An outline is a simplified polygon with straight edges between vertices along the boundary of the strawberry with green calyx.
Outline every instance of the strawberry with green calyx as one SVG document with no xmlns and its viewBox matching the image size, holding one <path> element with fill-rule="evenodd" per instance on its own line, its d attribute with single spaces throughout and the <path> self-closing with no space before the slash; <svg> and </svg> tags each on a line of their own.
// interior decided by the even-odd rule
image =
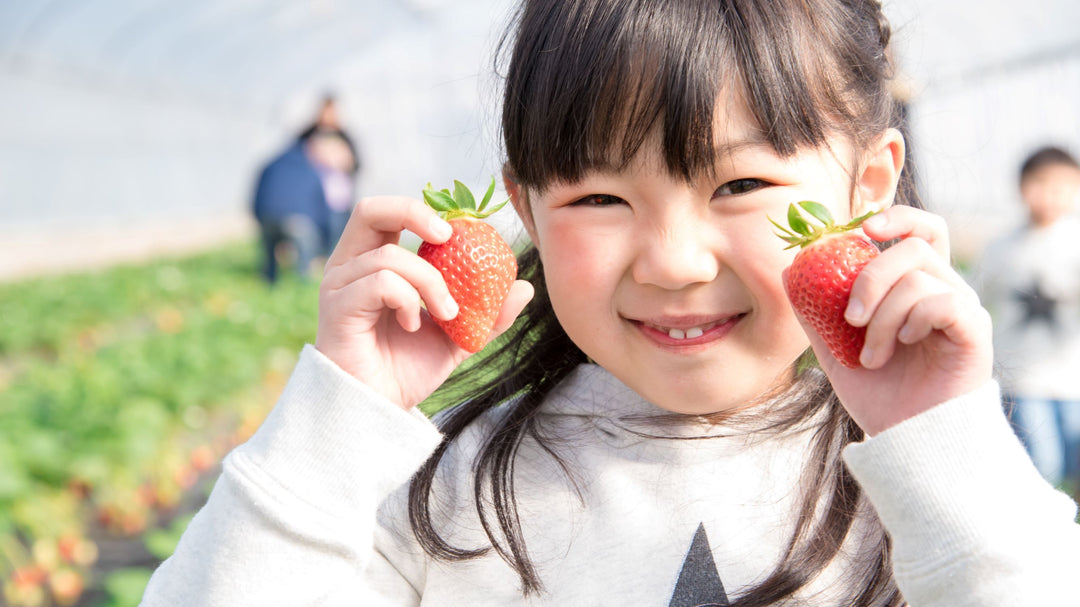
<svg viewBox="0 0 1080 607">
<path fill-rule="evenodd" d="M 482 221 L 503 207 L 507 201 L 488 208 L 496 185 L 493 177 L 491 183 L 478 206 L 472 192 L 463 184 L 455 179 L 453 192 L 447 189 L 435 190 L 429 183 L 423 191 L 424 201 L 454 228 L 450 239 L 441 245 L 423 242 L 416 253 L 430 263 L 442 274 L 451 295 L 459 307 L 459 314 L 451 320 L 433 319 L 459 347 L 473 353 L 478 352 L 488 342 L 497 316 L 517 275 L 516 258 L 511 248 L 492 226 Z"/>
<path fill-rule="evenodd" d="M 784 276 L 785 288 L 793 307 L 821 337 L 835 358 L 849 368 L 859 368 L 859 359 L 865 340 L 866 328 L 850 325 L 844 317 L 855 279 L 864 266 L 880 253 L 876 245 L 858 232 L 854 232 L 873 212 L 858 217 L 845 224 L 836 224 L 828 208 L 817 202 L 803 201 L 788 207 L 788 228 L 770 220 L 780 231 L 777 235 L 790 245 L 786 248 L 802 247 Z M 804 212 L 821 224 L 813 224 L 804 217 Z"/>
</svg>

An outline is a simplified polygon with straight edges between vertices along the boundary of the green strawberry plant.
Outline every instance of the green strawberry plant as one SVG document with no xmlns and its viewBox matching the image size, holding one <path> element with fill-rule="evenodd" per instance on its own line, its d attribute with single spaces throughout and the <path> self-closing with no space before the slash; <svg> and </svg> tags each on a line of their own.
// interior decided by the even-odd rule
<svg viewBox="0 0 1080 607">
<path fill-rule="evenodd" d="M 277 396 L 301 346 L 315 337 L 316 286 L 286 281 L 269 290 L 256 276 L 253 243 L 243 243 L 210 253 L 78 275 L 43 278 L 0 285 L 0 604 L 16 606 L 71 604 L 89 588 L 124 589 L 129 594 L 140 573 L 116 572 L 124 583 L 93 575 L 98 554 L 97 537 L 145 539 L 161 557 L 167 543 L 158 529 L 201 498 L 200 480 L 213 479 L 212 470 L 226 451 L 253 432 Z"/>
</svg>

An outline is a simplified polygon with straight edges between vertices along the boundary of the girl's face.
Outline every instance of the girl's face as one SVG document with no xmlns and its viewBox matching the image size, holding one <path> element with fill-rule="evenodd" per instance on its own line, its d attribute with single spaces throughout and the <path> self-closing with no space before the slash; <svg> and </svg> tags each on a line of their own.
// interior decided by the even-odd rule
<svg viewBox="0 0 1080 607">
<path fill-rule="evenodd" d="M 810 345 L 785 295 L 781 275 L 796 253 L 776 236 L 768 218 L 784 223 L 789 203 L 810 199 L 828 205 L 838 220 L 851 217 L 851 174 L 842 159 L 850 158 L 849 148 L 835 141 L 830 149 L 804 151 L 782 159 L 761 137 L 745 109 L 732 108 L 717 119 L 717 139 L 723 148 L 715 178 L 704 177 L 690 183 L 668 174 L 660 157 L 659 142 L 648 143 L 624 172 L 592 172 L 576 183 L 556 183 L 541 192 L 529 191 L 527 209 L 519 196 L 514 198 L 541 256 L 553 309 L 568 335 L 588 356 L 648 400 L 670 412 L 702 414 L 735 409 L 790 381 L 794 361 Z"/>
</svg>

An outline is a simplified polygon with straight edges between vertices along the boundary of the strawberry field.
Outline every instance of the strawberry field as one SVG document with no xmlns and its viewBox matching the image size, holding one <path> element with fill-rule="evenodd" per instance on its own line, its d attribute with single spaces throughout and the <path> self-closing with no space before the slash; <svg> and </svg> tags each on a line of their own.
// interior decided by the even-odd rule
<svg viewBox="0 0 1080 607">
<path fill-rule="evenodd" d="M 206 254 L 72 276 L 42 278 L 0 286 L 0 604 L 15 606 L 79 605 L 89 607 L 135 605 L 154 566 L 170 553 L 190 516 L 206 497 L 223 454 L 252 433 L 277 398 L 303 344 L 315 339 L 317 286 L 286 280 L 269 289 L 256 275 L 254 244 L 240 243 Z"/>
</svg>

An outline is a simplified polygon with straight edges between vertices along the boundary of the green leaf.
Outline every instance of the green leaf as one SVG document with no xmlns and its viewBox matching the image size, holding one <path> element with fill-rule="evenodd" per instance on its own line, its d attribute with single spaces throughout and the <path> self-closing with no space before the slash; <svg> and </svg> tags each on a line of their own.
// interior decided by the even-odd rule
<svg viewBox="0 0 1080 607">
<path fill-rule="evenodd" d="M 154 529 L 144 534 L 143 541 L 148 551 L 158 559 L 164 560 L 173 554 L 185 530 L 193 517 L 193 514 L 178 517 L 165 529 Z"/>
<path fill-rule="evenodd" d="M 485 210 L 484 217 L 492 215 L 502 209 L 509 201 L 509 199 L 507 199 L 497 205 L 493 208 L 486 211 Z"/>
<path fill-rule="evenodd" d="M 828 208 L 821 204 L 814 201 L 805 200 L 798 203 L 802 208 L 815 218 L 819 220 L 823 225 L 830 226 L 835 222 Z"/>
<path fill-rule="evenodd" d="M 802 216 L 795 204 L 790 204 L 788 210 L 788 222 L 792 230 L 797 233 L 808 237 L 811 234 L 812 230 Z"/>
<path fill-rule="evenodd" d="M 125 606 L 131 606 L 138 605 L 153 572 L 150 568 L 136 567 L 115 570 L 108 574 L 103 583 L 110 602 L 106 605 Z"/>
<path fill-rule="evenodd" d="M 768 221 L 779 231 L 775 234 L 781 238 L 786 240 L 790 238 L 797 237 L 791 230 L 775 221 L 770 218 L 772 217 L 767 217 Z"/>
<path fill-rule="evenodd" d="M 494 176 L 492 176 L 490 184 L 486 191 L 478 208 L 478 211 L 483 211 L 485 210 L 493 195 L 495 188 L 496 183 Z"/>
<path fill-rule="evenodd" d="M 855 218 L 848 223 L 846 227 L 855 228 L 859 226 L 868 218 L 873 215 L 879 211 L 873 210 Z"/>
<path fill-rule="evenodd" d="M 447 212 L 451 211 L 455 208 L 456 204 L 448 192 L 444 191 L 438 191 L 431 188 L 430 184 L 423 191 L 423 195 L 426 202 L 429 206 L 438 211 Z"/>
<path fill-rule="evenodd" d="M 454 179 L 454 187 L 453 198 L 457 203 L 458 207 L 462 209 L 474 210 L 476 209 L 476 205 L 474 197 L 469 188 L 459 181 Z"/>
</svg>

